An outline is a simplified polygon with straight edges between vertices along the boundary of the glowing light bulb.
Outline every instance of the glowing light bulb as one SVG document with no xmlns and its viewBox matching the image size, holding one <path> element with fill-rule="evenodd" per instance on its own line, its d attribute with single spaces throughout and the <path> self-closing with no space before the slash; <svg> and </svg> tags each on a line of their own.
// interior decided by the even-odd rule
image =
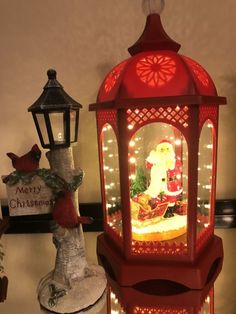
<svg viewBox="0 0 236 314">
<path fill-rule="evenodd" d="M 213 149 L 213 144 L 209 144 L 205 146 L 208 148 L 209 149 Z"/>
<path fill-rule="evenodd" d="M 134 157 L 132 157 L 129 159 L 130 163 L 134 164 L 136 162 L 136 158 Z"/>
<path fill-rule="evenodd" d="M 177 146 L 181 145 L 181 141 L 182 140 L 179 139 L 175 140 L 174 144 L 175 142 L 175 146 L 176 144 Z"/>
<path fill-rule="evenodd" d="M 115 299 L 116 297 L 114 293 L 112 292 L 110 293 L 111 299 Z"/>
<path fill-rule="evenodd" d="M 133 125 L 129 124 L 128 127 L 129 130 L 132 130 L 133 129 Z"/>
<path fill-rule="evenodd" d="M 135 141 L 131 140 L 129 143 L 129 145 L 130 147 L 134 147 L 135 145 Z"/>
<path fill-rule="evenodd" d="M 58 142 L 59 141 L 63 141 L 64 140 L 63 136 L 61 132 L 60 131 L 57 135 Z"/>
<path fill-rule="evenodd" d="M 104 145 L 103 150 L 104 151 L 108 151 L 108 147 L 105 147 Z"/>
<path fill-rule="evenodd" d="M 145 15 L 147 16 L 151 14 L 161 14 L 163 10 L 165 5 L 165 1 L 163 0 L 143 0 L 142 3 L 142 8 Z"/>
</svg>

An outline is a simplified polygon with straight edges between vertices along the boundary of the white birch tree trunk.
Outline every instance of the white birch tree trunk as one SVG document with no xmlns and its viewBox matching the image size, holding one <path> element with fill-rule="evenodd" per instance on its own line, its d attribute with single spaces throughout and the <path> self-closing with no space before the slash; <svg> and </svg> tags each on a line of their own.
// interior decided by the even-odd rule
<svg viewBox="0 0 236 314">
<path fill-rule="evenodd" d="M 82 227 L 70 229 L 63 228 L 57 225 L 53 233 L 53 241 L 57 250 L 55 265 L 54 270 L 41 279 L 38 288 L 38 298 L 42 309 L 46 311 L 51 310 L 55 313 L 74 313 L 86 309 L 90 314 L 97 313 L 99 306 L 99 300 L 105 299 L 103 298 L 106 287 L 106 276 L 102 267 L 97 265 L 89 265 L 86 260 L 84 239 Z M 46 155 L 50 163 L 51 171 L 59 176 L 69 183 L 71 182 L 73 177 L 76 173 L 73 160 L 71 148 L 49 151 Z M 78 191 L 73 194 L 73 201 L 74 205 L 79 215 Z"/>
<path fill-rule="evenodd" d="M 87 267 L 87 263 L 85 253 L 84 236 L 81 224 L 78 228 L 66 229 L 59 226 L 53 231 L 53 241 L 57 249 L 57 253 L 56 257 L 55 266 L 53 273 L 53 280 L 64 285 L 68 288 L 70 288 L 73 282 L 80 279 L 84 276 L 85 268 Z M 62 178 L 69 184 L 72 180 L 75 172 L 72 149 L 70 146 L 69 148 L 59 149 L 50 151 L 46 154 L 52 171 Z M 72 198 L 73 204 L 79 215 L 78 191 L 72 192 Z"/>
</svg>

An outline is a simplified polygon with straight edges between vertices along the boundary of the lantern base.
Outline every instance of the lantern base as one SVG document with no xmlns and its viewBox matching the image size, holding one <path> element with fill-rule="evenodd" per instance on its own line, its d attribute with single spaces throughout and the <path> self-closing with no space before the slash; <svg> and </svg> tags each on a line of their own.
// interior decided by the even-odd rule
<svg viewBox="0 0 236 314">
<path fill-rule="evenodd" d="M 121 286 L 134 286 L 135 284 L 150 280 L 165 280 L 178 283 L 192 289 L 202 289 L 210 279 L 216 278 L 221 270 L 223 262 L 223 247 L 221 238 L 214 235 L 212 240 L 194 263 L 189 262 L 163 261 L 128 261 L 112 243 L 104 234 L 98 236 L 97 247 L 98 261 L 105 269 L 108 274 Z"/>
</svg>

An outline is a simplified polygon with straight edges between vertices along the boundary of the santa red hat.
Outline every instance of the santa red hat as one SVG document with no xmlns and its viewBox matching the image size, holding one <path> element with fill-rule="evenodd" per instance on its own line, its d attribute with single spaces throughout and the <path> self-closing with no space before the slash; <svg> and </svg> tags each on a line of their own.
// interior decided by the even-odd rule
<svg viewBox="0 0 236 314">
<path fill-rule="evenodd" d="M 159 144 L 166 143 L 168 143 L 172 145 L 171 141 L 167 139 L 162 139 Z"/>
</svg>

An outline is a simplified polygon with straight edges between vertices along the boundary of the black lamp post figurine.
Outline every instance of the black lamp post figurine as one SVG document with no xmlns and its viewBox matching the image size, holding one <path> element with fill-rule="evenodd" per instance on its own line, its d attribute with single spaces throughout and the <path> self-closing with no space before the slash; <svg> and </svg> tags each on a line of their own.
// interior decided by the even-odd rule
<svg viewBox="0 0 236 314">
<path fill-rule="evenodd" d="M 89 217 L 79 217 L 79 209 L 77 187 L 82 183 L 83 172 L 79 169 L 75 169 L 71 145 L 77 142 L 78 127 L 79 121 L 79 111 L 82 106 L 74 100 L 64 91 L 62 85 L 56 80 L 56 71 L 52 69 L 47 71 L 48 77 L 48 81 L 44 88 L 43 92 L 33 105 L 28 108 L 28 111 L 32 112 L 33 117 L 42 147 L 50 149 L 46 154 L 52 172 L 65 182 L 65 189 L 59 193 L 56 198 L 53 215 L 55 222 L 53 229 L 53 241 L 57 250 L 55 268 L 40 281 L 38 289 L 38 298 L 42 307 L 57 313 L 74 313 L 95 304 L 101 297 L 106 287 L 106 280 L 104 272 L 100 266 L 88 264 L 85 254 L 85 247 L 83 234 L 81 223 L 90 223 Z"/>
</svg>

